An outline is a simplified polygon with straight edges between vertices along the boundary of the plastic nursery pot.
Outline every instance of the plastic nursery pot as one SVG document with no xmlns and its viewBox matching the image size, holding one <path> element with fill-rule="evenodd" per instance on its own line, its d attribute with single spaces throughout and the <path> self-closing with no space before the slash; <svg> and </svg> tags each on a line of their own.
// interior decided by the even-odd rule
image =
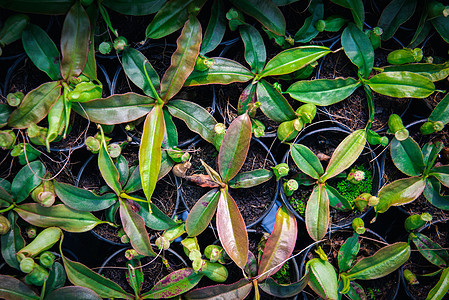
<svg viewBox="0 0 449 300">
<path fill-rule="evenodd" d="M 250 228 L 257 224 L 267 215 L 277 199 L 280 186 L 273 176 L 270 180 L 251 188 L 230 188 L 229 192 L 239 208 L 247 228 Z M 200 158 L 213 169 L 218 171 L 216 160 L 218 153 L 213 145 L 205 141 L 201 140 L 191 144 L 187 150 L 191 155 L 191 160 L 192 166 L 185 175 L 198 174 L 207 174 L 200 162 Z M 271 170 L 277 163 L 273 155 L 265 144 L 257 138 L 252 138 L 247 157 L 243 166 L 239 173 L 261 168 Z M 198 186 L 185 180 L 181 180 L 181 200 L 185 206 L 188 212 L 198 200 L 211 189 Z M 214 226 L 214 222 L 210 225 Z"/>
<path fill-rule="evenodd" d="M 142 286 L 141 293 L 144 293 L 150 290 L 160 279 L 174 271 L 188 266 L 186 262 L 179 254 L 169 248 L 156 257 L 146 257 L 141 259 L 141 268 L 143 272 L 144 281 Z M 127 292 L 133 294 L 134 293 L 126 278 L 126 274 L 128 271 L 126 264 L 128 260 L 125 256 L 125 251 L 131 248 L 126 247 L 118 250 L 105 259 L 98 271 L 98 273 L 113 281 L 122 287 Z M 157 248 L 153 243 L 152 246 L 157 253 Z"/>
<path fill-rule="evenodd" d="M 440 278 L 441 273 L 435 276 L 427 277 L 418 275 L 427 274 L 439 270 L 439 268 L 428 261 L 417 251 L 412 251 L 416 249 L 415 245 L 411 241 L 412 249 L 411 256 L 401 269 L 401 283 L 406 295 L 413 300 L 418 300 L 425 299 L 430 291 L 437 283 Z M 438 243 L 443 249 L 448 249 L 449 245 L 449 227 L 448 218 L 445 219 L 435 220 L 425 226 L 418 231 L 428 237 L 434 242 Z M 409 284 L 403 276 L 405 268 L 411 271 L 417 276 L 418 284 Z"/>
<path fill-rule="evenodd" d="M 354 164 L 338 175 L 334 178 L 327 180 L 327 184 L 339 190 L 340 194 L 346 194 L 350 197 L 354 197 L 348 201 L 352 201 L 362 193 L 366 192 L 376 196 L 381 186 L 381 169 L 375 153 L 366 143 L 364 150 Z M 325 127 L 314 129 L 310 125 L 311 129 L 301 133 L 295 143 L 307 146 L 316 155 L 321 156 L 321 162 L 324 170 L 335 149 L 344 138 L 348 136 L 350 132 L 338 127 Z M 304 213 L 307 201 L 313 189 L 314 183 L 308 186 L 302 185 L 294 192 L 292 196 L 287 197 L 282 186 L 280 189 L 280 196 L 284 203 L 295 215 L 300 220 L 304 222 L 304 215 L 299 212 Z M 367 209 L 363 212 L 359 212 L 355 207 L 352 211 L 342 212 L 330 206 L 330 228 L 335 227 L 343 228 L 351 225 L 353 219 L 357 217 L 363 218 L 371 208 Z M 365 170 L 365 180 L 357 185 L 353 185 L 349 188 L 345 187 L 346 177 L 349 172 L 353 168 Z M 290 149 L 288 149 L 281 162 L 288 163 L 290 170 L 289 175 L 280 180 L 283 182 L 291 178 L 299 171 L 290 154 Z M 366 182 L 370 176 L 372 180 L 370 189 Z M 362 192 L 362 187 L 368 190 Z M 328 121 L 321 124 L 330 124 Z"/>
<path fill-rule="evenodd" d="M 301 256 L 299 260 L 300 264 L 299 268 L 301 278 L 304 274 L 307 261 L 317 256 L 313 250 L 317 249 L 317 246 L 321 246 L 325 253 L 328 257 L 328 261 L 333 265 L 338 275 L 338 263 L 337 259 L 338 251 L 343 243 L 350 237 L 352 236 L 354 231 L 352 229 L 338 229 L 330 231 L 326 236 L 324 241 L 314 246 L 308 248 Z M 379 299 L 386 300 L 401 299 L 397 298 L 400 286 L 400 271 L 398 268 L 397 270 L 384 277 L 372 280 L 356 280 L 357 283 L 361 285 L 365 292 L 368 299 Z M 389 244 L 375 232 L 367 228 L 366 227 L 366 232 L 358 237 L 361 244 L 358 256 L 363 257 L 367 257 L 372 255 L 381 248 Z M 302 292 L 305 299 L 310 298 L 306 296 L 313 295 L 312 299 L 316 298 L 316 294 L 308 287 Z"/>
</svg>

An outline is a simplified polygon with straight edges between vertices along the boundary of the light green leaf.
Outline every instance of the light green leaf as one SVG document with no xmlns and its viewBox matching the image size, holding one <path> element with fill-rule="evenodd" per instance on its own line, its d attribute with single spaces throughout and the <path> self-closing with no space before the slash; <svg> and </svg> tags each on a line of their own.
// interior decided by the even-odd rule
<svg viewBox="0 0 449 300">
<path fill-rule="evenodd" d="M 346 54 L 353 64 L 357 66 L 359 74 L 364 78 L 368 78 L 372 70 L 374 63 L 374 50 L 370 40 L 368 36 L 360 29 L 351 22 L 343 31 L 342 35 L 341 40 L 342 45 Z"/>
<path fill-rule="evenodd" d="M 313 178 L 317 179 L 324 174 L 324 171 L 320 161 L 314 153 L 310 149 L 303 145 L 299 144 L 291 144 L 290 149 L 290 153 L 295 163 L 301 171 Z"/>
<path fill-rule="evenodd" d="M 260 108 L 265 115 L 272 120 L 278 122 L 282 122 L 292 120 L 297 118 L 295 112 L 291 106 L 282 94 L 270 84 L 263 79 L 257 83 L 256 91 L 257 99 L 261 104 Z"/>
<path fill-rule="evenodd" d="M 327 232 L 329 221 L 329 200 L 326 189 L 324 184 L 317 184 L 314 188 L 307 202 L 305 213 L 305 220 L 307 231 L 310 237 L 316 241 L 317 241 L 323 238 Z"/>
<path fill-rule="evenodd" d="M 409 177 L 411 178 L 400 179 L 393 182 L 383 187 L 379 192 L 378 196 L 380 200 L 379 204 L 375 208 L 376 212 L 382 213 L 388 210 L 389 206 L 396 206 L 403 205 L 409 203 L 413 201 L 422 193 L 424 189 L 427 181 L 420 177 Z"/>
<path fill-rule="evenodd" d="M 186 231 L 189 236 L 196 236 L 203 232 L 207 227 L 212 219 L 216 211 L 220 194 L 220 191 L 216 189 L 213 189 L 201 197 L 195 204 L 190 211 L 187 217 L 185 225 Z"/>
</svg>

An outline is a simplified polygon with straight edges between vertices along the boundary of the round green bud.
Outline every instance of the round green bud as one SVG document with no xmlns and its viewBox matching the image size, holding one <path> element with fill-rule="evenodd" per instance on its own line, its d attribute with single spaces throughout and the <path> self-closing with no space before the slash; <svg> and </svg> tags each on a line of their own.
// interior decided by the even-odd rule
<svg viewBox="0 0 449 300">
<path fill-rule="evenodd" d="M 29 257 L 25 257 L 20 261 L 20 265 L 19 266 L 21 271 L 28 274 L 28 273 L 32 272 L 36 264 L 35 263 L 33 259 L 34 258 Z"/>
<path fill-rule="evenodd" d="M 412 215 L 406 218 L 405 223 L 404 221 L 404 226 L 407 232 L 411 232 L 417 230 L 423 226 L 428 222 L 432 220 L 432 216 L 428 213 L 423 213 L 419 215 L 418 214 Z"/>
<path fill-rule="evenodd" d="M 297 181 L 293 179 L 291 179 L 287 181 L 283 184 L 284 191 L 286 195 L 288 197 L 293 195 L 294 191 L 296 191 L 299 187 L 299 185 Z"/>
<path fill-rule="evenodd" d="M 33 239 L 36 237 L 37 233 L 37 228 L 34 226 L 31 225 L 26 228 L 26 234 L 28 238 Z"/>
<path fill-rule="evenodd" d="M 32 272 L 25 276 L 25 282 L 32 285 L 39 286 L 43 286 L 49 275 L 48 271 L 46 270 L 41 266 L 36 264 Z"/>
<path fill-rule="evenodd" d="M 41 253 L 39 257 L 39 261 L 40 265 L 46 268 L 50 268 L 53 264 L 56 258 L 54 254 L 48 251 L 45 251 Z"/>
<path fill-rule="evenodd" d="M 404 269 L 403 272 L 404 279 L 405 279 L 408 284 L 413 285 L 419 284 L 419 280 L 418 282 L 416 275 L 408 269 Z"/>
<path fill-rule="evenodd" d="M 7 94 L 7 103 L 11 106 L 15 107 L 19 106 L 22 101 L 24 97 L 25 96 L 23 92 L 17 91 L 19 92 L 11 93 Z"/>
<path fill-rule="evenodd" d="M 325 30 L 326 24 L 325 20 L 317 20 L 315 24 L 315 29 L 316 27 L 317 31 L 322 32 Z"/>
<path fill-rule="evenodd" d="M 364 234 L 366 230 L 365 228 L 364 221 L 360 218 L 355 218 L 352 222 L 352 227 L 354 231 L 358 234 Z"/>
<path fill-rule="evenodd" d="M 99 152 L 101 146 L 101 142 L 96 138 L 92 136 L 88 136 L 85 141 L 85 144 L 88 149 L 92 152 L 94 153 L 98 153 L 98 150 Z"/>
<path fill-rule="evenodd" d="M 0 215 L 0 235 L 3 235 L 10 231 L 11 225 L 8 219 L 2 215 Z"/>
<path fill-rule="evenodd" d="M 121 35 L 114 40 L 114 44 L 113 45 L 115 50 L 118 51 L 123 51 L 124 49 L 127 45 L 127 39 Z"/>
<path fill-rule="evenodd" d="M 421 61 L 423 57 L 423 53 L 421 48 L 414 48 L 413 51 L 413 55 L 415 62 L 419 62 Z"/>
<path fill-rule="evenodd" d="M 221 255 L 220 252 L 224 250 L 223 249 L 221 246 L 213 245 L 208 245 L 204 251 L 204 253 L 205 257 L 209 259 L 212 262 L 217 262 L 219 259 Z"/>
<path fill-rule="evenodd" d="M 214 130 L 216 134 L 225 134 L 226 130 L 226 128 L 225 124 L 221 123 L 217 123 L 214 127 Z"/>
<path fill-rule="evenodd" d="M 121 148 L 119 144 L 115 143 L 112 143 L 107 146 L 107 149 L 112 159 L 113 158 L 117 158 L 121 153 Z"/>
<path fill-rule="evenodd" d="M 16 140 L 16 136 L 14 132 L 11 130 L 2 130 L 4 131 L 0 131 L 0 147 L 5 150 L 13 147 Z"/>
<path fill-rule="evenodd" d="M 289 167 L 287 163 L 281 163 L 272 168 L 274 174 L 275 174 L 277 182 L 281 177 L 284 177 L 288 175 L 289 171 Z"/>
<path fill-rule="evenodd" d="M 193 261 L 197 259 L 201 259 L 202 255 L 200 251 L 196 249 L 195 249 L 191 251 L 190 251 L 189 255 L 189 259 L 192 261 Z"/>
</svg>

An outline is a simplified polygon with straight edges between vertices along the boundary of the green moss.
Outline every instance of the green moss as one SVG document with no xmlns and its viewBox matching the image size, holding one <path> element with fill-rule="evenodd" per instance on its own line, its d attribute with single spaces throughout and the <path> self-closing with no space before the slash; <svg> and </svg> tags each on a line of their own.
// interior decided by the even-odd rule
<svg viewBox="0 0 449 300">
<path fill-rule="evenodd" d="M 354 203 L 354 199 L 358 197 L 361 193 L 371 193 L 372 189 L 372 184 L 373 178 L 372 171 L 366 170 L 365 166 L 361 165 L 359 166 L 353 167 L 357 170 L 365 171 L 365 179 L 360 182 L 361 183 L 355 184 L 350 182 L 346 180 L 343 180 L 337 183 L 336 188 L 342 196 L 352 203 Z"/>
<path fill-rule="evenodd" d="M 290 270 L 289 261 L 288 261 L 284 263 L 284 264 L 281 268 L 281 269 L 272 276 L 271 277 L 279 284 L 287 284 L 291 283 L 290 276 Z"/>
<path fill-rule="evenodd" d="M 299 215 L 304 216 L 305 214 L 306 203 L 307 199 L 298 199 L 294 197 L 293 196 L 290 200 L 290 204 L 291 204 L 295 211 L 297 211 Z"/>
</svg>

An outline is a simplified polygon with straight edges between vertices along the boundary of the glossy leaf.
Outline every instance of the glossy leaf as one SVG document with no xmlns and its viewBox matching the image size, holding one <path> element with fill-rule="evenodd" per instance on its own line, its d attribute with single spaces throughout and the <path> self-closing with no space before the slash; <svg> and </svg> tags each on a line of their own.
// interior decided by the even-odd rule
<svg viewBox="0 0 449 300">
<path fill-rule="evenodd" d="M 105 0 L 100 3 L 111 9 L 124 15 L 141 16 L 152 14 L 159 11 L 166 1 L 156 0 L 138 0 L 140 1 L 132 0 Z"/>
<path fill-rule="evenodd" d="M 156 91 L 160 90 L 160 80 L 158 74 L 147 59 L 142 53 L 135 49 L 128 46 L 123 52 L 122 58 L 122 62 L 123 68 L 128 78 L 137 86 L 142 89 L 145 94 L 155 99 L 159 96 L 154 93 L 146 76 L 145 71 L 146 70 L 150 80 Z"/>
<path fill-rule="evenodd" d="M 380 201 L 376 208 L 376 212 L 382 213 L 388 210 L 389 206 L 397 206 L 409 203 L 415 200 L 423 191 L 426 185 L 426 181 L 420 177 L 409 177 L 411 178 L 400 179 L 393 182 L 385 186 L 379 191 L 379 195 Z"/>
<path fill-rule="evenodd" d="M 56 14 L 54 15 L 62 14 L 66 14 L 67 12 L 73 4 L 75 0 L 60 0 L 56 1 L 50 0 L 51 1 L 33 0 L 0 0 L 0 7 L 6 8 L 10 10 L 28 13 L 47 14 Z"/>
<path fill-rule="evenodd" d="M 67 276 L 70 281 L 73 285 L 84 287 L 92 290 L 96 293 L 101 297 L 106 298 L 111 297 L 123 299 L 134 299 L 134 297 L 126 292 L 116 283 L 93 271 L 81 263 L 75 262 L 63 256 L 62 257 Z"/>
<path fill-rule="evenodd" d="M 283 205 L 278 210 L 276 216 L 273 230 L 266 243 L 262 257 L 259 263 L 258 275 L 259 273 L 258 281 L 261 282 L 269 276 L 276 273 L 281 268 L 283 264 L 292 254 L 295 246 L 298 231 L 296 221 L 296 217 Z"/>
<path fill-rule="evenodd" d="M 266 65 L 263 71 L 259 75 L 259 77 L 273 76 L 278 75 L 287 74 L 296 71 L 326 55 L 332 51 L 328 47 L 310 45 L 308 46 L 302 46 L 288 49 L 281 52 L 270 60 Z"/>
<path fill-rule="evenodd" d="M 383 72 L 395 72 L 404 71 L 416 73 L 424 76 L 428 78 L 433 82 L 439 81 L 444 79 L 449 76 L 449 63 L 446 62 L 442 64 L 420 63 L 415 63 L 400 65 L 394 65 L 383 67 Z"/>
<path fill-rule="evenodd" d="M 317 179 L 324 174 L 324 171 L 320 161 L 318 158 L 310 149 L 303 145 L 299 144 L 291 144 L 290 149 L 290 154 L 293 160 L 299 169 L 306 174 L 315 179 Z"/>
<path fill-rule="evenodd" d="M 74 210 L 62 204 L 55 205 L 50 207 L 44 207 L 36 203 L 30 203 L 17 206 L 14 210 L 27 222 L 38 227 L 48 227 L 55 226 L 69 232 L 85 232 L 93 229 L 97 224 L 107 223 L 100 220 L 90 213 Z"/>
<path fill-rule="evenodd" d="M 308 272 L 306 270 L 306 274 L 300 279 L 300 281 L 288 284 L 278 284 L 275 280 L 270 277 L 266 279 L 263 283 L 259 283 L 259 287 L 266 293 L 273 296 L 278 297 L 293 297 L 301 292 L 307 285 L 309 278 Z"/>
<path fill-rule="evenodd" d="M 443 248 L 438 244 L 434 242 L 429 238 L 423 234 L 418 232 L 414 232 L 409 235 L 409 240 L 411 240 L 424 258 L 425 258 L 431 263 L 441 268 L 446 268 L 449 264 L 449 255 L 446 249 Z"/>
<path fill-rule="evenodd" d="M 238 115 L 243 114 L 248 111 L 251 107 L 250 106 L 256 102 L 256 89 L 258 85 L 256 84 L 250 84 L 246 86 L 246 87 L 240 95 L 239 97 L 237 111 Z"/>
<path fill-rule="evenodd" d="M 335 188 L 331 186 L 326 183 L 325 188 L 329 198 L 329 205 L 334 208 L 341 211 L 346 211 L 354 209 L 353 205 L 348 199 L 341 195 L 339 191 Z"/>
<path fill-rule="evenodd" d="M 114 164 L 119 174 L 119 182 L 121 186 L 125 185 L 128 178 L 130 174 L 128 162 L 124 156 L 123 155 L 119 155 L 116 159 L 115 163 Z"/>
<path fill-rule="evenodd" d="M 345 138 L 338 146 L 335 150 L 329 162 L 324 175 L 321 178 L 322 182 L 337 175 L 349 167 L 355 162 L 362 152 L 365 146 L 367 133 L 365 129 L 361 129 L 355 131 Z"/>
<path fill-rule="evenodd" d="M 309 103 L 321 106 L 326 106 L 337 103 L 349 97 L 357 88 L 361 86 L 361 82 L 352 78 L 338 78 L 334 79 L 321 79 L 305 81 L 306 80 L 298 81 L 289 87 L 286 92 L 293 98 L 305 103 Z"/>
<path fill-rule="evenodd" d="M 243 41 L 245 50 L 244 56 L 246 61 L 250 66 L 251 70 L 255 73 L 261 72 L 265 64 L 266 60 L 266 51 L 262 36 L 260 34 L 257 29 L 250 25 L 243 25 L 239 27 L 240 31 L 240 35 Z"/>
<path fill-rule="evenodd" d="M 256 169 L 251 171 L 238 173 L 235 177 L 230 180 L 228 184 L 230 188 L 249 188 L 257 186 L 269 180 L 273 177 L 273 172 L 269 170 L 263 169 Z"/>
<path fill-rule="evenodd" d="M 184 295 L 185 300 L 217 299 L 221 299 L 234 300 L 244 299 L 250 292 L 253 286 L 252 282 L 246 279 L 241 279 L 234 283 L 226 285 L 222 284 L 218 285 L 213 285 L 193 290 Z"/>
<path fill-rule="evenodd" d="M 433 176 L 439 180 L 444 186 L 449 187 L 449 165 L 442 165 L 444 166 L 440 166 L 432 168 L 429 174 L 429 175 Z"/>
<path fill-rule="evenodd" d="M 436 179 L 432 177 L 428 177 L 426 181 L 426 184 L 423 193 L 425 197 L 429 202 L 431 204 L 439 209 L 444 210 L 449 210 L 449 196 L 447 195 L 442 195 L 441 190 L 441 186 L 440 182 Z"/>
<path fill-rule="evenodd" d="M 237 174 L 243 165 L 250 145 L 252 131 L 252 127 L 250 118 L 246 113 L 236 118 L 230 125 L 226 132 L 222 142 L 218 156 L 218 163 L 219 173 L 223 182 L 227 183 Z"/>
<path fill-rule="evenodd" d="M 329 199 L 324 184 L 317 184 L 314 188 L 307 202 L 305 213 L 305 220 L 307 231 L 310 237 L 316 241 L 317 241 L 323 238 L 327 232 L 329 221 Z"/>
<path fill-rule="evenodd" d="M 203 232 L 207 227 L 210 223 L 216 211 L 220 195 L 221 192 L 217 189 L 213 189 L 201 197 L 195 204 L 190 211 L 185 222 L 185 226 L 188 236 L 196 236 Z"/>
<path fill-rule="evenodd" d="M 359 74 L 364 78 L 368 78 L 372 70 L 374 63 L 374 50 L 370 40 L 368 36 L 358 27 L 355 24 L 351 23 L 343 30 L 341 41 L 342 45 L 346 54 L 353 64 L 357 66 Z"/>
<path fill-rule="evenodd" d="M 73 209 L 80 211 L 90 212 L 103 210 L 109 207 L 114 204 L 118 200 L 117 196 L 112 193 L 108 193 L 101 195 L 97 195 L 90 191 L 70 185 L 70 184 L 54 181 L 53 182 L 56 193 L 58 197 L 64 204 Z"/>
<path fill-rule="evenodd" d="M 80 75 L 86 64 L 89 50 L 90 34 L 90 21 L 85 11 L 80 2 L 75 2 L 75 3 L 66 15 L 63 26 L 61 36 L 61 52 L 62 54 L 61 69 L 62 78 L 67 79 L 71 77 Z"/>
<path fill-rule="evenodd" d="M 347 273 L 347 278 L 354 280 L 371 280 L 383 277 L 391 273 L 403 265 L 408 259 L 411 252 L 410 245 L 405 242 L 399 242 L 394 244 L 383 247 L 374 254 L 372 256 L 366 257 L 357 262 Z"/>
<path fill-rule="evenodd" d="M 423 154 L 418 144 L 410 137 L 402 141 L 398 141 L 395 137 L 391 142 L 390 149 L 391 157 L 395 165 L 400 171 L 409 176 L 417 176 L 421 175 L 425 168 Z"/>
<path fill-rule="evenodd" d="M 244 221 L 234 200 L 229 193 L 227 187 L 221 190 L 216 216 L 216 223 L 219 239 L 229 257 L 235 262 L 237 266 L 243 269 L 246 265 L 248 254 L 248 235 Z"/>
<path fill-rule="evenodd" d="M 354 262 L 360 249 L 359 236 L 357 233 L 354 233 L 353 236 L 347 239 L 340 248 L 338 252 L 338 260 L 339 272 L 344 272 L 350 269 Z"/>
<path fill-rule="evenodd" d="M 60 53 L 56 46 L 46 32 L 38 26 L 33 24 L 29 24 L 22 34 L 22 41 L 24 49 L 28 56 L 33 62 L 36 67 L 47 74 L 52 80 L 58 80 L 60 77 Z"/>
<path fill-rule="evenodd" d="M 449 123 L 449 94 L 445 94 L 447 95 L 442 99 L 441 100 L 433 110 L 429 117 L 427 118 L 431 121 L 440 121 L 444 123 L 445 124 Z"/>
<path fill-rule="evenodd" d="M 210 68 L 204 71 L 193 70 L 193 71 L 185 81 L 184 86 L 193 86 L 211 84 L 228 84 L 236 82 L 245 82 L 250 80 L 254 78 L 254 74 L 249 70 L 245 67 L 239 63 L 229 59 L 218 57 L 213 58 L 214 64 Z"/>
<path fill-rule="evenodd" d="M 10 106 L 6 103 L 0 103 L 0 128 L 1 128 L 7 125 L 8 119 L 12 112 L 13 112 L 14 108 Z"/>
<path fill-rule="evenodd" d="M 149 239 L 149 235 L 145 227 L 145 223 L 142 217 L 139 216 L 134 210 L 135 204 L 134 205 L 123 199 L 120 203 L 120 217 L 123 228 L 125 232 L 130 239 L 130 242 L 132 246 L 139 254 L 147 256 L 156 256 L 156 254 L 153 250 Z"/>
<path fill-rule="evenodd" d="M 310 16 L 306 18 L 302 27 L 298 30 L 294 36 L 295 42 L 304 43 L 310 42 L 314 38 L 320 33 L 315 26 L 316 22 L 324 18 L 324 6 L 322 0 L 312 0 L 309 5 L 308 10 L 311 14 Z"/>
<path fill-rule="evenodd" d="M 62 264 L 58 262 L 54 262 L 54 264 L 50 267 L 49 272 L 49 276 L 46 282 L 45 287 L 41 293 L 45 293 L 45 295 L 47 295 L 51 293 L 55 290 L 63 287 L 66 283 L 67 277 L 65 271 L 65 270 Z M 45 298 L 48 299 L 49 295 Z"/>
<path fill-rule="evenodd" d="M 426 299 L 436 300 L 437 299 L 443 299 L 447 294 L 449 290 L 449 268 L 445 268 L 447 269 L 444 269 L 440 276 L 440 278 L 437 283 L 430 291 Z"/>
<path fill-rule="evenodd" d="M 17 224 L 17 220 L 18 218 L 16 212 L 10 212 L 8 215 L 8 219 L 11 225 L 10 229 L 5 235 L 0 236 L 0 240 L 1 254 L 5 262 L 11 267 L 19 270 L 19 263 L 16 256 L 16 253 L 25 246 L 25 241 L 22 236 L 20 227 Z"/>
<path fill-rule="evenodd" d="M 47 300 L 57 300 L 61 299 L 70 300 L 101 300 L 102 298 L 98 296 L 95 292 L 90 289 L 84 287 L 76 286 L 68 286 L 57 289 L 44 298 Z"/>
<path fill-rule="evenodd" d="M 416 98 L 425 98 L 432 94 L 435 90 L 435 86 L 431 80 L 424 76 L 410 72 L 403 71 L 399 72 L 386 72 L 375 75 L 366 81 L 370 88 L 376 92 L 383 95 L 400 98 L 405 98 L 409 97 Z"/>
<path fill-rule="evenodd" d="M 13 180 L 11 184 L 11 194 L 14 198 L 16 203 L 20 203 L 26 199 L 32 190 L 42 183 L 42 179 L 44 176 L 46 171 L 45 167 L 42 162 L 38 161 L 34 161 L 22 167 L 22 168 L 16 175 Z"/>
<path fill-rule="evenodd" d="M 154 230 L 159 230 L 157 231 L 165 230 L 177 225 L 175 221 L 165 214 L 154 204 L 150 202 L 150 207 L 153 213 L 149 213 L 148 204 L 141 202 L 135 203 L 141 207 L 134 206 L 139 210 L 137 212 L 139 216 L 143 218 L 146 226 Z"/>
<path fill-rule="evenodd" d="M 383 28 L 383 33 L 381 36 L 382 40 L 387 40 L 393 37 L 395 33 L 399 26 L 409 19 L 414 13 L 418 1 L 414 0 L 393 0 L 385 7 L 378 21 L 378 27 Z"/>
<path fill-rule="evenodd" d="M 278 122 L 282 122 L 292 120 L 297 117 L 294 110 L 282 94 L 266 81 L 262 80 L 257 83 L 256 91 L 257 99 L 261 104 L 260 108 L 265 115 L 272 120 Z"/>
<path fill-rule="evenodd" d="M 229 0 L 235 7 L 243 12 L 248 15 L 254 18 L 258 21 L 270 31 L 280 36 L 285 36 L 286 25 L 284 17 L 282 13 L 276 5 L 272 1 L 260 0 Z"/>
<path fill-rule="evenodd" d="M 170 112 L 170 114 L 184 121 L 189 128 L 191 130 L 199 134 L 202 138 L 211 143 L 213 142 L 215 134 L 214 127 L 217 123 L 215 119 L 209 112 L 199 105 L 195 103 L 189 101 L 181 100 L 171 100 L 167 106 Z"/>
<path fill-rule="evenodd" d="M 432 24 L 436 30 L 446 43 L 449 43 L 449 26 L 447 22 L 447 18 L 443 16 L 440 16 L 431 20 Z"/>
<path fill-rule="evenodd" d="M 82 103 L 78 103 L 72 106 L 73 110 L 83 117 L 88 119 L 93 122 L 107 125 L 111 125 L 130 122 L 138 119 L 148 114 L 152 109 L 154 105 L 154 99 L 134 93 L 126 93 L 124 94 L 118 94 L 110 96 L 106 98 L 97 99 Z"/>
<path fill-rule="evenodd" d="M 39 122 L 47 115 L 49 110 L 57 100 L 61 93 L 61 85 L 56 81 L 48 82 L 43 84 L 31 91 L 26 95 L 17 109 L 13 111 L 8 120 L 8 126 L 21 129 L 28 128 L 31 124 L 35 124 Z"/>
<path fill-rule="evenodd" d="M 119 173 L 112 160 L 107 149 L 106 143 L 104 139 L 103 131 L 101 131 L 102 135 L 102 139 L 100 149 L 98 155 L 98 166 L 101 174 L 106 183 L 116 194 L 118 197 L 121 193 L 122 189 L 119 180 Z"/>
<path fill-rule="evenodd" d="M 306 269 L 309 274 L 309 280 L 308 285 L 321 297 L 325 299 L 331 299 L 335 300 L 338 299 L 338 290 L 337 275 L 335 270 L 333 266 L 326 260 L 322 260 L 318 258 L 313 258 L 306 263 Z"/>
<path fill-rule="evenodd" d="M 166 299 L 171 298 L 186 292 L 196 286 L 203 276 L 200 272 L 196 272 L 191 268 L 184 268 L 173 272 L 163 278 L 155 284 L 153 288 L 149 291 L 141 295 L 142 299 Z"/>
<path fill-rule="evenodd" d="M 178 146 L 178 134 L 176 126 L 173 121 L 172 117 L 166 106 L 163 109 L 165 127 L 164 138 L 162 144 L 162 148 L 164 149 L 168 149 L 173 148 Z"/>
<path fill-rule="evenodd" d="M 192 16 L 185 24 L 180 36 L 177 41 L 177 49 L 172 55 L 171 60 L 171 64 L 161 80 L 161 98 L 166 102 L 179 92 L 182 87 L 192 71 L 193 71 L 199 51 L 202 37 L 201 32 L 201 26 L 197 18 Z"/>
<path fill-rule="evenodd" d="M 147 116 L 144 125 L 142 137 L 139 152 L 139 158 L 140 176 L 143 190 L 149 202 L 156 186 L 161 165 L 161 147 L 164 136 L 165 129 L 164 118 L 162 109 L 162 105 L 156 105 L 152 111 Z"/>
<path fill-rule="evenodd" d="M 4 275 L 0 275 L 0 298 L 11 300 L 36 300 L 40 299 L 38 295 L 29 287 L 21 281 L 11 276 Z"/>
<path fill-rule="evenodd" d="M 222 40 L 226 30 L 227 22 L 225 15 L 224 5 L 223 0 L 214 0 L 211 9 L 210 17 L 209 22 L 204 35 L 201 45 L 200 53 L 204 55 L 212 51 L 219 45 Z"/>
<path fill-rule="evenodd" d="M 362 30 L 365 19 L 365 11 L 364 7 L 363 2 L 362 0 L 330 0 L 333 2 L 343 7 L 350 9 L 355 23 L 360 30 L 361 28 Z"/>
</svg>

